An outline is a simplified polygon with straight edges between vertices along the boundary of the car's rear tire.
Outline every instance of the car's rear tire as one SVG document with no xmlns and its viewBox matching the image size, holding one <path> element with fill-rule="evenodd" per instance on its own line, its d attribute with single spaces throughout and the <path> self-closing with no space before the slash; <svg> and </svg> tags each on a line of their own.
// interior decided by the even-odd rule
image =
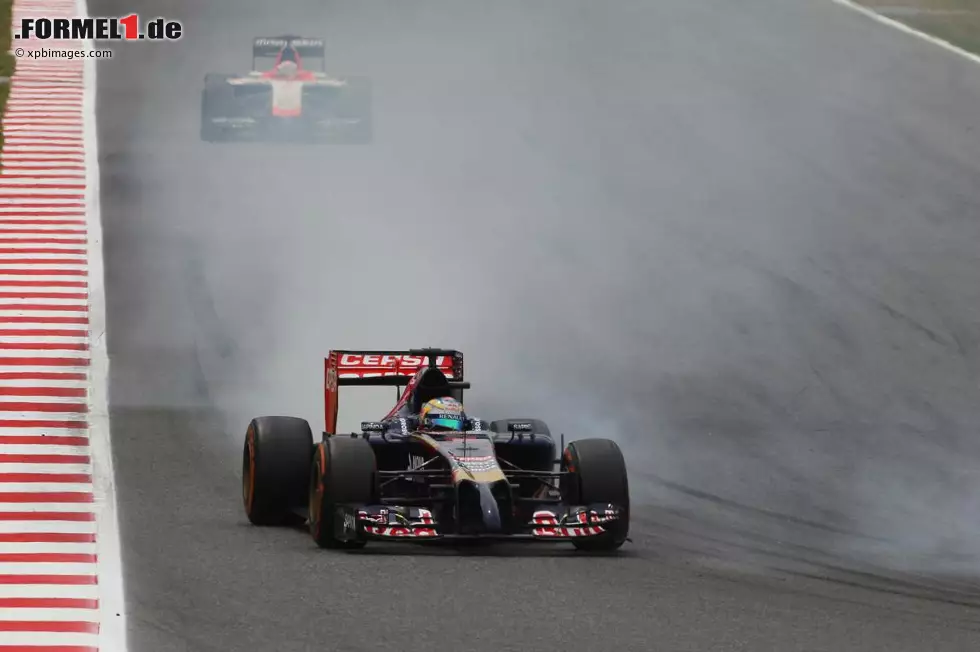
<svg viewBox="0 0 980 652">
<path fill-rule="evenodd" d="M 314 540 L 320 548 L 355 549 L 365 547 L 365 540 L 341 541 L 335 535 L 336 507 L 341 504 L 367 504 L 376 503 L 378 498 L 377 465 L 374 451 L 365 439 L 337 436 L 330 436 L 316 446 L 309 476 L 309 527 Z"/>
<path fill-rule="evenodd" d="M 356 124 L 348 127 L 331 139 L 334 143 L 351 145 L 370 144 L 373 139 L 374 132 L 373 123 L 373 89 L 368 79 L 359 77 L 352 77 L 347 79 L 348 85 L 341 97 L 339 104 L 336 109 L 339 118 L 358 119 Z"/>
<path fill-rule="evenodd" d="M 560 485 L 563 500 L 568 504 L 583 505 L 594 503 L 610 503 L 624 510 L 623 518 L 606 526 L 607 532 L 597 536 L 572 541 L 577 549 L 589 551 L 611 551 L 620 548 L 628 537 L 630 512 L 628 479 L 625 461 L 619 446 L 613 441 L 606 439 L 584 439 L 569 443 L 562 456 L 561 470 L 570 474 L 562 478 Z"/>
<path fill-rule="evenodd" d="M 233 105 L 233 97 L 230 97 L 230 87 L 227 80 L 233 75 L 209 73 L 205 77 L 205 87 L 202 94 L 200 138 L 206 142 L 225 142 L 230 140 L 227 130 L 214 123 L 214 117 L 226 117 L 227 109 Z"/>
<path fill-rule="evenodd" d="M 309 466 L 313 451 L 313 436 L 308 422 L 300 418 L 277 416 L 266 416 L 253 419 L 247 429 L 243 454 L 243 498 L 246 514 L 253 524 L 263 526 L 282 525 L 294 509 L 304 507 L 307 499 L 306 483 Z"/>
<path fill-rule="evenodd" d="M 202 94 L 200 137 L 202 141 L 209 142 L 221 142 L 227 139 L 223 128 L 213 122 L 214 105 L 218 102 L 208 88 Z"/>
</svg>

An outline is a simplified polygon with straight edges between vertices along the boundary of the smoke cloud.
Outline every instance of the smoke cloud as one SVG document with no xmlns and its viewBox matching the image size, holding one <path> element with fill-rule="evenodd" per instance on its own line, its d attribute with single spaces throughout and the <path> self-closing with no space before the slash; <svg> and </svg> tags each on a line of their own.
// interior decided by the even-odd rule
<svg viewBox="0 0 980 652">
<path fill-rule="evenodd" d="M 375 86 L 376 141 L 368 147 L 195 146 L 198 104 L 174 101 L 172 130 L 181 130 L 182 145 L 168 144 L 151 124 L 142 138 L 160 138 L 160 157 L 137 162 L 148 180 L 145 195 L 168 193 L 168 272 L 182 287 L 159 288 L 160 311 L 170 302 L 192 322 L 168 334 L 170 346 L 196 351 L 210 402 L 222 416 L 229 449 L 238 447 L 248 419 L 259 414 L 294 414 L 322 424 L 322 358 L 330 348 L 445 346 L 464 350 L 473 385 L 467 408 L 487 418 L 534 415 L 567 437 L 613 437 L 628 455 L 635 501 L 714 510 L 707 496 L 824 525 L 827 549 L 904 567 L 944 568 L 980 559 L 978 342 L 980 338 L 979 184 L 977 119 L 957 104 L 980 93 L 980 78 L 958 69 L 946 81 L 887 63 L 897 45 L 883 41 L 881 56 L 868 62 L 806 34 L 783 35 L 711 2 L 547 2 L 330 4 L 243 3 L 237 26 L 222 34 L 185 37 L 213 57 L 210 68 L 242 69 L 255 24 L 276 33 L 305 23 L 327 39 L 330 70 L 371 76 Z M 380 415 L 390 402 L 391 392 L 353 389 L 342 396 L 341 427 Z M 767 12 L 798 12 L 797 21 L 860 30 L 827 7 L 755 0 Z M 159 82 L 195 77 L 203 62 L 177 55 Z M 179 170 L 171 164 L 180 153 L 194 157 Z"/>
</svg>

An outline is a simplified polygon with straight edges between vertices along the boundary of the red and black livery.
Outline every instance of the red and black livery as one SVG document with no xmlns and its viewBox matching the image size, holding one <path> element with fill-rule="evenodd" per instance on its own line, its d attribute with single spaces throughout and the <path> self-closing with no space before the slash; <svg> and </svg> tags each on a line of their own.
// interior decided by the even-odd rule
<svg viewBox="0 0 980 652">
<path fill-rule="evenodd" d="M 306 519 L 316 544 L 329 548 L 360 548 L 369 540 L 421 543 L 468 540 L 497 540 L 539 542 L 569 542 L 581 550 L 605 551 L 618 549 L 627 539 L 631 511 L 625 458 L 616 443 L 607 439 L 583 439 L 559 445 L 541 419 L 513 418 L 485 421 L 468 416 L 463 431 L 437 432 L 424 429 L 416 418 L 425 401 L 449 395 L 461 401 L 470 384 L 464 380 L 463 353 L 454 350 L 415 349 L 406 351 L 330 351 L 324 367 L 325 429 L 319 442 L 314 440 L 308 421 L 292 417 L 267 416 L 253 419 L 248 426 L 243 454 L 243 497 L 247 517 L 255 525 L 280 525 L 296 515 Z M 361 422 L 361 432 L 336 433 L 341 386 L 395 386 L 396 404 L 381 420 Z"/>
</svg>

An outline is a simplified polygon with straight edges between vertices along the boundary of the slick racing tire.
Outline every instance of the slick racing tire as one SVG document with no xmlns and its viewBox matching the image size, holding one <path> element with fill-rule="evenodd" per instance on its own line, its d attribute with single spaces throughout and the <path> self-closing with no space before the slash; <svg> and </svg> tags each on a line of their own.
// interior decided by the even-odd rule
<svg viewBox="0 0 980 652">
<path fill-rule="evenodd" d="M 309 527 L 314 540 L 320 548 L 351 549 L 362 548 L 367 542 L 363 540 L 341 541 L 335 535 L 336 507 L 343 504 L 370 504 L 378 502 L 376 459 L 370 444 L 364 439 L 339 436 L 330 436 L 316 446 L 309 476 Z"/>
<path fill-rule="evenodd" d="M 347 78 L 348 86 L 336 108 L 337 116 L 342 119 L 356 119 L 357 123 L 344 129 L 341 133 L 334 135 L 331 139 L 332 143 L 349 145 L 368 144 L 373 140 L 373 90 L 369 79 L 358 77 Z"/>
<path fill-rule="evenodd" d="M 227 81 L 233 75 L 208 73 L 205 77 L 205 87 L 202 93 L 200 136 L 201 140 L 207 142 L 225 142 L 232 139 L 225 129 L 213 122 L 214 117 L 225 117 L 234 104 L 230 86 Z"/>
<path fill-rule="evenodd" d="M 563 501 L 572 505 L 587 505 L 593 503 L 611 503 L 624 509 L 623 519 L 605 526 L 608 532 L 597 536 L 572 541 L 576 548 L 587 551 L 611 551 L 620 548 L 626 540 L 629 532 L 629 494 L 627 470 L 622 452 L 616 443 L 607 439 L 585 439 L 569 443 L 562 456 L 561 470 L 570 474 L 562 478 L 560 486 Z"/>
<path fill-rule="evenodd" d="M 221 136 L 221 129 L 216 126 L 210 119 L 209 110 L 208 94 L 206 90 L 202 95 L 200 135 L 201 140 L 207 142 L 214 142 L 220 140 Z"/>
<path fill-rule="evenodd" d="M 251 523 L 262 526 L 281 525 L 297 509 L 305 508 L 307 497 L 306 485 L 308 470 L 313 451 L 313 436 L 308 422 L 299 418 L 276 416 L 266 416 L 253 419 L 247 429 L 243 454 L 243 500 L 246 513 Z"/>
</svg>

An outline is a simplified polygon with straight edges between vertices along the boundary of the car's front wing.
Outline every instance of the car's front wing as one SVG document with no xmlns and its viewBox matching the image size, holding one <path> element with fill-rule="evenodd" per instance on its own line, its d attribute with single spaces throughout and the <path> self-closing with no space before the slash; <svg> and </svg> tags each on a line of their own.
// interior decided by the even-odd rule
<svg viewBox="0 0 980 652">
<path fill-rule="evenodd" d="M 472 534 L 457 534 L 452 523 L 438 523 L 429 509 L 418 507 L 405 507 L 385 505 L 352 505 L 338 506 L 335 536 L 344 542 L 369 539 L 421 543 L 434 540 L 487 539 L 546 542 L 567 541 L 578 538 L 599 536 L 607 532 L 610 524 L 624 517 L 621 508 L 611 504 L 594 504 L 585 506 L 548 505 L 553 509 L 541 508 L 534 511 L 530 520 L 509 532 L 491 532 Z"/>
</svg>

